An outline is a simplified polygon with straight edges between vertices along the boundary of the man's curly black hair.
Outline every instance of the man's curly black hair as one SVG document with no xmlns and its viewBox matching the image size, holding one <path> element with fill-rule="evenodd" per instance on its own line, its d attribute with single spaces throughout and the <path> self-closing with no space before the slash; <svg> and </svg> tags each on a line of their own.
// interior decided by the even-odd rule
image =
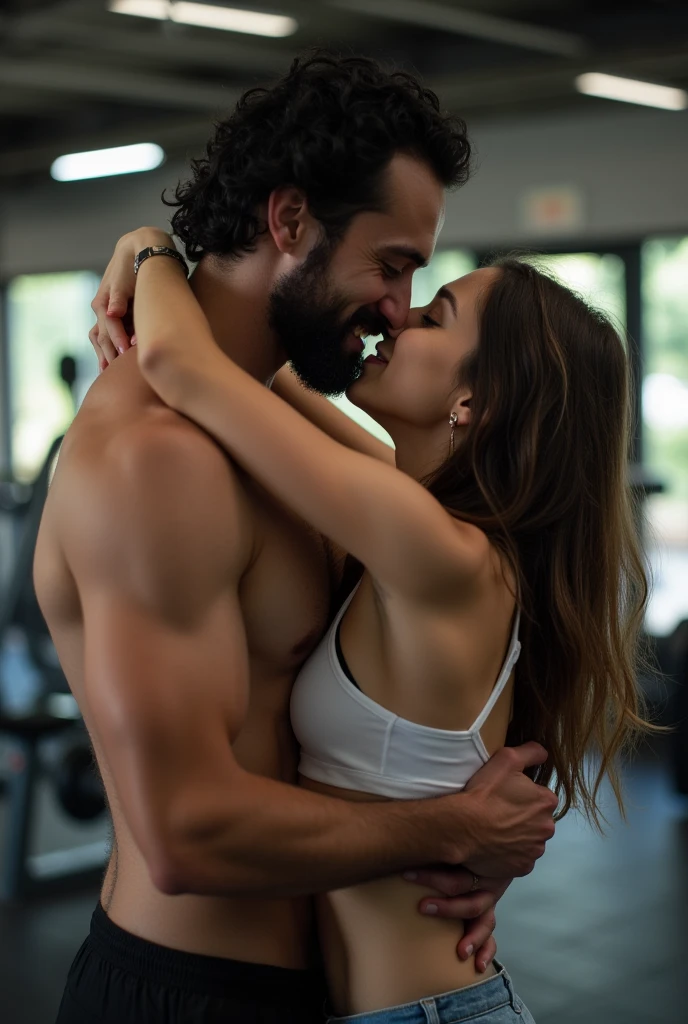
<svg viewBox="0 0 688 1024">
<path fill-rule="evenodd" d="M 230 117 L 217 123 L 204 157 L 192 161 L 193 178 L 176 186 L 175 199 L 164 202 L 177 208 L 172 218 L 173 231 L 184 243 L 188 258 L 196 262 L 206 253 L 238 257 L 254 250 L 257 236 L 266 230 L 258 215 L 258 208 L 276 187 L 294 184 L 305 192 L 311 213 L 321 223 L 327 240 L 338 241 L 357 212 L 385 209 L 384 171 L 395 153 L 406 153 L 425 161 L 446 188 L 457 188 L 469 177 L 470 147 L 462 119 L 442 111 L 437 96 L 404 71 L 387 72 L 372 59 L 318 52 L 294 60 L 288 73 L 270 88 L 254 88 L 244 93 Z"/>
</svg>

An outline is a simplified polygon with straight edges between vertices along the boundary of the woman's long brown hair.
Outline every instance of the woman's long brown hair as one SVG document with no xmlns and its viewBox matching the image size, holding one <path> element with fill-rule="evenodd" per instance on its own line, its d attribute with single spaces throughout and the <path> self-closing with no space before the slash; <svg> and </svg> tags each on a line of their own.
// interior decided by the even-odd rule
<svg viewBox="0 0 688 1024">
<path fill-rule="evenodd" d="M 507 742 L 514 744 L 536 739 L 550 752 L 547 763 L 530 773 L 539 783 L 552 784 L 560 799 L 559 818 L 575 806 L 600 826 L 599 789 L 606 773 L 623 812 L 617 756 L 641 730 L 653 729 L 645 720 L 637 682 L 640 633 L 649 587 L 639 539 L 639 513 L 629 488 L 628 465 L 631 419 L 630 365 L 622 341 L 608 319 L 562 285 L 518 258 L 496 260 L 500 273 L 483 298 L 479 343 L 460 368 L 460 382 L 472 389 L 471 421 L 456 451 L 425 483 L 450 513 L 481 528 L 500 551 L 516 579 L 522 615 L 522 652 L 516 674 L 514 713 Z"/>
</svg>

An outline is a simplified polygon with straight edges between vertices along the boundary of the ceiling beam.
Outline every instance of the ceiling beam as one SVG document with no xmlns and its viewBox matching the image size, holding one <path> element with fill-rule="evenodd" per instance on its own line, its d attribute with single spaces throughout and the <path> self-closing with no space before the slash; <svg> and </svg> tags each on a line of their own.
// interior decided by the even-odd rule
<svg viewBox="0 0 688 1024">
<path fill-rule="evenodd" d="M 631 51 L 601 54 L 593 61 L 559 61 L 507 71 L 502 73 L 489 69 L 458 75 L 445 75 L 427 79 L 426 84 L 439 96 L 443 106 L 461 113 L 465 110 L 474 111 L 494 109 L 513 100 L 563 99 L 577 95 L 574 82 L 576 75 L 593 70 L 624 76 L 671 81 L 673 75 L 677 82 L 685 80 L 688 70 L 685 48 L 678 46 L 645 51 Z"/>
<path fill-rule="evenodd" d="M 422 0 L 326 0 L 328 5 L 343 10 L 388 20 L 484 39 L 489 41 L 562 56 L 579 56 L 588 49 L 584 38 L 574 34 L 456 7 L 452 7 Z"/>
<path fill-rule="evenodd" d="M 127 73 L 116 74 L 97 65 L 87 66 L 41 60 L 21 60 L 4 58 L 0 63 L 0 83 L 11 87 L 28 88 L 116 101 L 143 107 L 147 104 L 179 110 L 226 111 L 235 103 L 239 94 L 238 89 L 221 84 L 206 84 L 158 74 Z"/>
<path fill-rule="evenodd" d="M 220 69 L 227 73 L 235 71 L 272 75 L 285 69 L 291 55 L 273 47 L 241 42 L 231 39 L 204 39 L 182 26 L 170 23 L 153 23 L 152 27 L 135 25 L 117 28 L 116 15 L 111 15 L 115 24 L 90 22 L 82 18 L 77 19 L 35 14 L 17 18 L 0 18 L 0 29 L 6 38 L 23 43 L 57 43 L 137 58 L 145 58 L 149 68 L 161 63 L 179 67 L 191 64 Z"/>
</svg>

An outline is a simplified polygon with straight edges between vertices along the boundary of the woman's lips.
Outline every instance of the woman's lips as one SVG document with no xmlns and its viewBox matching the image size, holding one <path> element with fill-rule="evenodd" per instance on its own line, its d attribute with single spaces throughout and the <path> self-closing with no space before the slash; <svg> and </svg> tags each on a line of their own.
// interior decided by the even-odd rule
<svg viewBox="0 0 688 1024">
<path fill-rule="evenodd" d="M 372 363 L 382 365 L 387 365 L 387 361 L 382 358 L 378 357 L 377 355 L 371 354 L 363 361 L 366 363 Z"/>
</svg>

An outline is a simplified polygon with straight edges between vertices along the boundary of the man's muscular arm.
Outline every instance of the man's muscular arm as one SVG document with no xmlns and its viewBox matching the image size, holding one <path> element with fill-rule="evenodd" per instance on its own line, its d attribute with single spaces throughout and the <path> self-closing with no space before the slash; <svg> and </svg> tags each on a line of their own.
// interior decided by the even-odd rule
<svg viewBox="0 0 688 1024">
<path fill-rule="evenodd" d="M 114 439 L 76 502 L 70 505 L 65 547 L 82 599 L 85 635 L 85 713 L 105 753 L 127 822 L 146 860 L 154 883 L 166 893 L 289 896 L 334 889 L 423 863 L 495 860 L 507 875 L 529 872 L 550 834 L 551 795 L 519 774 L 526 761 L 539 762 L 545 755 L 535 744 L 521 756 L 508 752 L 502 773 L 509 791 L 506 827 L 499 817 L 505 802 L 488 811 L 495 786 L 487 779 L 487 793 L 391 804 L 350 803 L 318 795 L 246 772 L 233 757 L 232 742 L 241 728 L 248 700 L 247 652 L 236 589 L 251 553 L 230 468 L 216 447 L 182 429 L 150 429 L 145 437 Z"/>
</svg>

